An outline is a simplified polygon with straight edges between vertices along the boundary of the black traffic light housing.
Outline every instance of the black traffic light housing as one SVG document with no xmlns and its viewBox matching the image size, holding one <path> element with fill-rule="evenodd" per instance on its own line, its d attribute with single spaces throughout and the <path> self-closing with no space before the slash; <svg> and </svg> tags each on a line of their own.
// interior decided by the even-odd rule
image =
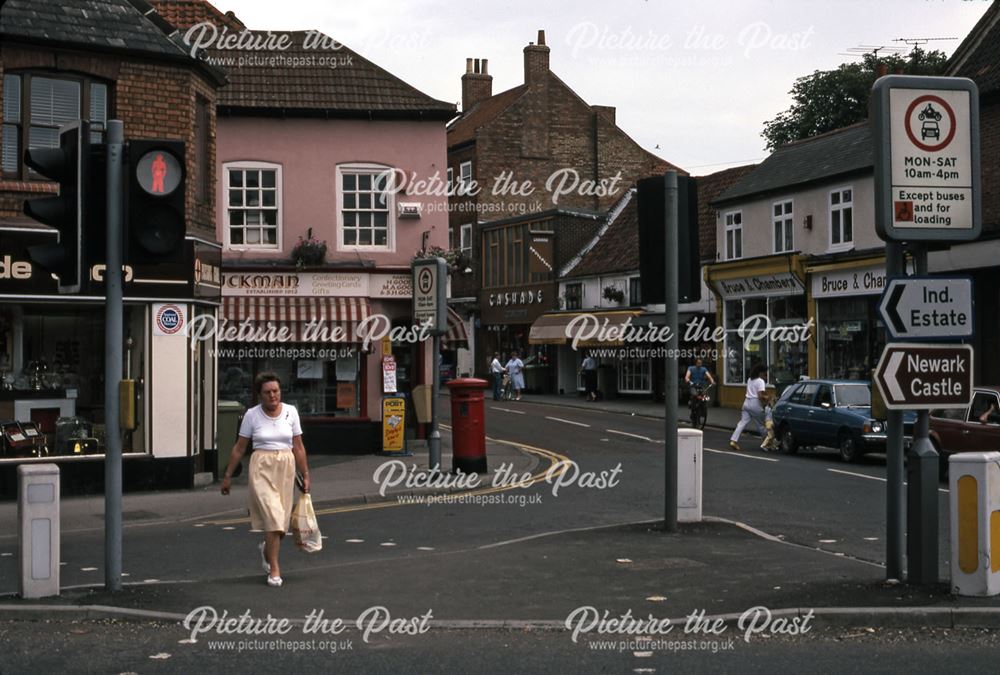
<svg viewBox="0 0 1000 675">
<path fill-rule="evenodd" d="M 184 262 L 186 172 L 184 143 L 179 141 L 137 139 L 128 142 L 128 192 L 126 236 L 124 262 L 132 266 Z"/>
<path fill-rule="evenodd" d="M 59 183 L 59 195 L 25 200 L 23 208 L 26 216 L 57 229 L 58 242 L 28 247 L 28 255 L 34 263 L 58 277 L 58 289 L 60 293 L 78 293 L 86 282 L 88 273 L 85 228 L 88 215 L 88 197 L 91 193 L 90 160 L 91 154 L 89 121 L 77 121 L 61 127 L 58 148 L 38 148 L 25 150 L 25 163 L 42 176 Z"/>
<path fill-rule="evenodd" d="M 665 273 L 664 269 L 666 206 L 666 176 L 657 176 L 637 181 L 637 202 L 640 250 L 640 276 L 643 301 L 649 304 L 663 304 L 665 300 Z M 678 249 L 678 303 L 687 303 L 699 301 L 701 292 L 697 187 L 695 177 L 677 176 L 678 190 L 678 219 L 677 223 Z"/>
</svg>

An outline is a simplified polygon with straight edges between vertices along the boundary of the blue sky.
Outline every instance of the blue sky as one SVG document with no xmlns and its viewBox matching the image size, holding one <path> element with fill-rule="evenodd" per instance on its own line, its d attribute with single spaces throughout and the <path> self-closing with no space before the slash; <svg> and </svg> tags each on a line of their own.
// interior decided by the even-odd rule
<svg viewBox="0 0 1000 675">
<path fill-rule="evenodd" d="M 682 2 L 674 0 L 621 0 L 615 4 L 585 0 L 485 2 L 370 0 L 358 3 L 293 0 L 215 0 L 218 8 L 233 11 L 252 29 L 321 30 L 430 95 L 446 101 L 459 102 L 466 57 L 488 58 L 495 94 L 523 82 L 522 49 L 543 28 L 551 51 L 551 69 L 590 104 L 616 106 L 619 125 L 644 147 L 697 175 L 764 158 L 763 123 L 790 105 L 789 91 L 795 78 L 851 60 L 848 50 L 861 46 L 909 47 L 895 38 L 957 38 L 926 43 L 950 55 L 991 4 L 985 0 L 711 0 Z"/>
</svg>

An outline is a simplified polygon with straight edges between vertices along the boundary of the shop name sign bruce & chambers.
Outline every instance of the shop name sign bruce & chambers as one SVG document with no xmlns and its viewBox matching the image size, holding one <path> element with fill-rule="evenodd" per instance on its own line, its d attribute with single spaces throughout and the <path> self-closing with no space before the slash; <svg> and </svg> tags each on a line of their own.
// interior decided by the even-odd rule
<svg viewBox="0 0 1000 675">
<path fill-rule="evenodd" d="M 720 294 L 727 299 L 745 298 L 759 296 L 776 296 L 802 293 L 803 286 L 796 276 L 790 273 L 783 274 L 765 275 L 734 279 L 716 279 L 715 283 Z"/>
</svg>

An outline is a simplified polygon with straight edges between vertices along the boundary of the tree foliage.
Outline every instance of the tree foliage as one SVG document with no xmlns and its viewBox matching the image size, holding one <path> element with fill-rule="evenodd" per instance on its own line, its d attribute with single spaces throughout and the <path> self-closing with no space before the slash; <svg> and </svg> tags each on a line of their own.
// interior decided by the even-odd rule
<svg viewBox="0 0 1000 675">
<path fill-rule="evenodd" d="M 817 71 L 796 80 L 790 93 L 794 101 L 791 107 L 765 123 L 762 135 L 767 142 L 767 148 L 771 151 L 781 145 L 853 124 L 867 119 L 869 99 L 879 63 L 888 67 L 890 73 L 898 71 L 912 75 L 939 75 L 944 72 L 947 58 L 943 52 L 915 49 L 905 57 L 896 55 L 877 57 L 873 54 L 864 54 L 863 61 L 843 64 L 833 71 Z"/>
</svg>

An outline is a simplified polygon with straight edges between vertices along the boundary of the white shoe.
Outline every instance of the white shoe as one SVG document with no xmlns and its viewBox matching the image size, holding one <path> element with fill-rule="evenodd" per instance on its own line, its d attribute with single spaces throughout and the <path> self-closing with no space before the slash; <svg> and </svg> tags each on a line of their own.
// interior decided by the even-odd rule
<svg viewBox="0 0 1000 675">
<path fill-rule="evenodd" d="M 258 547 L 260 551 L 262 563 L 262 567 L 266 574 L 270 575 L 271 568 L 265 556 L 265 542 L 261 542 Z"/>
<path fill-rule="evenodd" d="M 283 583 L 283 579 L 279 576 L 277 577 L 273 577 L 268 574 L 267 580 L 267 584 L 272 587 L 281 587 Z"/>
</svg>

